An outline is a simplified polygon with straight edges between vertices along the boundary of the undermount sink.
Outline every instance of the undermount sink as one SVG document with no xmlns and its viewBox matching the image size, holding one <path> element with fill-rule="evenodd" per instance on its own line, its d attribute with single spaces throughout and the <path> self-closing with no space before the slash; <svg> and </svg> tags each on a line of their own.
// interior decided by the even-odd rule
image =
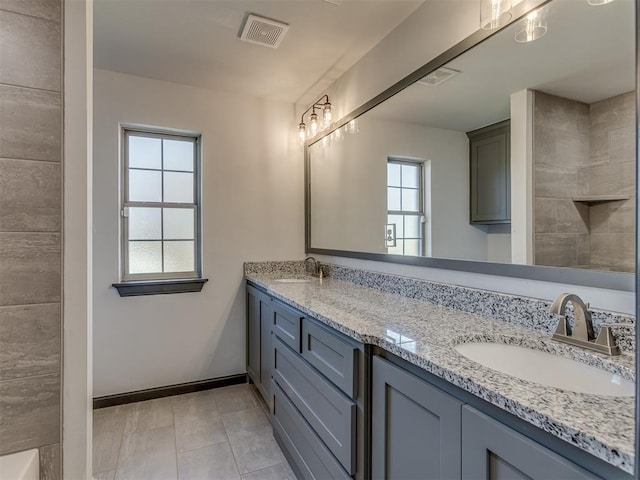
<svg viewBox="0 0 640 480">
<path fill-rule="evenodd" d="M 635 395 L 635 386 L 633 382 L 625 379 L 619 375 L 573 360 L 539 350 L 519 346 L 500 343 L 478 342 L 460 343 L 454 347 L 460 354 L 488 368 L 531 382 L 546 386 L 582 393 L 616 397 L 630 397 Z"/>
<path fill-rule="evenodd" d="M 308 283 L 312 281 L 310 279 L 294 278 L 282 278 L 280 279 L 276 279 L 273 281 L 280 283 Z"/>
</svg>

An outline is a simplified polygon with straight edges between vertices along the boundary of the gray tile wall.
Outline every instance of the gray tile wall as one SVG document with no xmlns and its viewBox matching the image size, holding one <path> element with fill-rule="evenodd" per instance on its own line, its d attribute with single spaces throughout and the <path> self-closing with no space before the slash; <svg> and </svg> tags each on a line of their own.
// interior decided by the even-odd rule
<svg viewBox="0 0 640 480">
<path fill-rule="evenodd" d="M 62 0 L 0 0 L 0 157 L 0 455 L 36 448 L 40 451 L 41 479 L 54 480 L 61 478 L 61 369 L 62 361 L 61 334 L 62 328 L 61 317 L 62 121 Z"/>
<path fill-rule="evenodd" d="M 588 188 L 590 126 L 589 105 L 535 91 L 534 104 L 534 139 L 535 237 L 534 242 L 535 265 L 545 265 L 588 268 L 590 262 L 589 211 L 586 205 L 573 202 L 571 198 L 576 195 L 587 194 Z"/>
<path fill-rule="evenodd" d="M 534 117 L 535 265 L 563 266 L 629 272 L 635 271 L 635 126 L 635 91 L 588 105 L 535 91 Z M 589 194 L 593 195 L 630 194 L 630 200 L 591 204 L 573 202 L 570 197 Z"/>
<path fill-rule="evenodd" d="M 589 194 L 620 194 L 631 195 L 629 200 L 597 204 L 590 207 L 591 241 L 591 254 L 590 267 L 596 269 L 629 272 L 635 272 L 635 200 L 636 196 L 635 173 L 636 156 L 635 133 L 635 91 L 604 100 L 590 105 L 591 132 L 590 137 L 591 146 L 589 176 Z"/>
</svg>

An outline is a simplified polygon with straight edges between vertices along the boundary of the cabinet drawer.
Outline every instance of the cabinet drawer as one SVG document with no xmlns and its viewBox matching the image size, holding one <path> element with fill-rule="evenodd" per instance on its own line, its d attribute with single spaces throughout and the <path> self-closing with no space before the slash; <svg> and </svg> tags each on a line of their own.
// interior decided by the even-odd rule
<svg viewBox="0 0 640 480">
<path fill-rule="evenodd" d="M 310 367 L 300 356 L 293 352 L 278 339 L 275 339 L 274 346 L 275 366 L 273 377 L 275 381 L 329 449 L 349 474 L 353 474 L 355 470 L 355 445 L 356 405 Z"/>
<path fill-rule="evenodd" d="M 338 462 L 307 423 L 276 382 L 272 382 L 272 390 L 274 398 L 273 419 L 273 426 L 276 436 L 284 443 L 285 447 L 294 458 L 295 462 L 305 479 L 325 480 L 330 479 L 351 479 Z"/>
<path fill-rule="evenodd" d="M 302 354 L 305 359 L 346 394 L 353 398 L 357 396 L 357 374 L 358 348 L 310 320 L 305 318 L 302 329 Z"/>
<path fill-rule="evenodd" d="M 274 308 L 273 331 L 280 339 L 296 351 L 300 353 L 301 341 L 301 329 L 302 315 L 298 312 L 290 308 L 279 302 L 275 301 L 273 305 Z"/>
</svg>

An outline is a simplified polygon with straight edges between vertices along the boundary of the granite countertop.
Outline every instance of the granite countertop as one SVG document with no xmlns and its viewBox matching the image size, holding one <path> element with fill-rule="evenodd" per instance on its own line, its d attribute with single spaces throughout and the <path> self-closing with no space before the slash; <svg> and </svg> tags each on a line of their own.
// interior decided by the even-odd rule
<svg viewBox="0 0 640 480">
<path fill-rule="evenodd" d="M 456 344 L 468 341 L 492 341 L 534 347 L 603 368 L 633 381 L 635 358 L 628 352 L 614 358 L 551 341 L 549 334 L 521 326 L 378 290 L 331 278 L 319 279 L 306 276 L 309 281 L 300 283 L 282 283 L 274 280 L 284 277 L 281 272 L 246 273 L 247 280 L 265 289 L 273 296 L 286 302 L 310 316 L 360 342 L 378 346 L 461 388 L 628 473 L 633 473 L 634 455 L 634 397 L 609 397 L 571 392 L 526 381 L 492 370 L 466 358 L 453 348 Z M 286 274 L 287 278 L 305 276 Z"/>
</svg>

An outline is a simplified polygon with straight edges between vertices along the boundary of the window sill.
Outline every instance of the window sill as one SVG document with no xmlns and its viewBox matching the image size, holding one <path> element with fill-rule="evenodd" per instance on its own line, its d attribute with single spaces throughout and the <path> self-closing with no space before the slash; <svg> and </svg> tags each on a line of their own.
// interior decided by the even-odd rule
<svg viewBox="0 0 640 480">
<path fill-rule="evenodd" d="M 168 280 L 136 281 L 117 283 L 111 285 L 117 289 L 120 296 L 123 297 L 148 295 L 169 294 L 195 292 L 200 292 L 208 279 L 204 278 L 196 279 L 174 279 Z"/>
</svg>

